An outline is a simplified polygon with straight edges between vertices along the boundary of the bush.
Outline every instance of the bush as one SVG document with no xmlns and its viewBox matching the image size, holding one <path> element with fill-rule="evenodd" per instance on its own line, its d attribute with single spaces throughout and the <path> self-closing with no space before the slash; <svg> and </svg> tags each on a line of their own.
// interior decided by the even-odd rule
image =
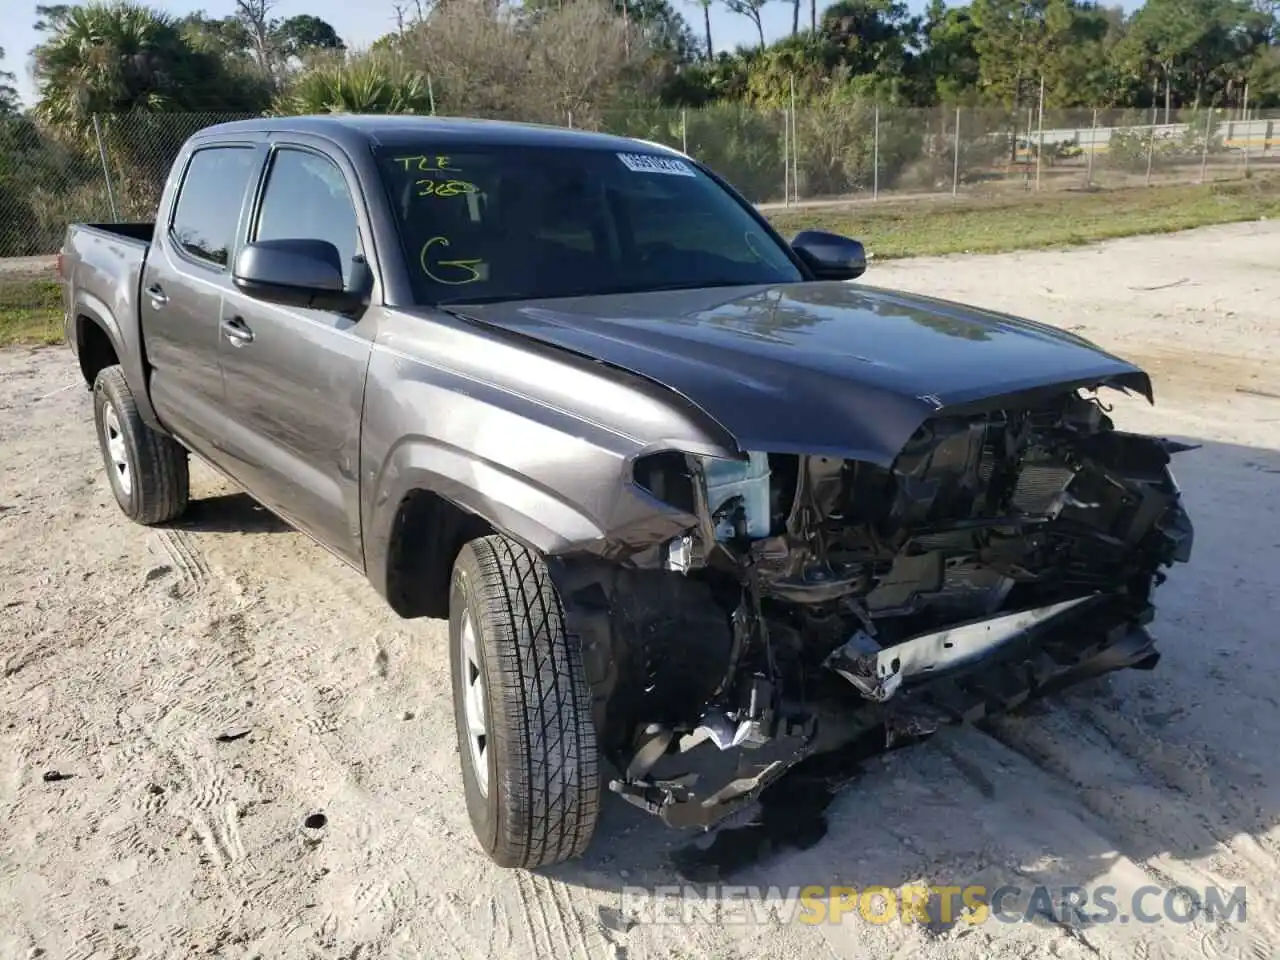
<svg viewBox="0 0 1280 960">
<path fill-rule="evenodd" d="M 855 192 L 871 190 L 877 179 L 877 152 L 878 156 L 878 182 L 881 189 L 892 188 L 913 164 L 921 160 L 925 139 L 920 111 L 880 109 L 877 151 L 876 106 L 871 100 L 836 93 L 820 98 L 818 105 L 798 111 L 796 138 L 799 195 L 807 198 L 840 196 Z"/>
<path fill-rule="evenodd" d="M 1130 172 L 1146 171 L 1149 162 L 1154 166 L 1199 163 L 1206 154 L 1212 155 L 1226 151 L 1216 118 L 1209 121 L 1192 113 L 1181 130 L 1156 127 L 1138 127 L 1112 131 L 1105 156 L 1109 166 Z"/>
<path fill-rule="evenodd" d="M 64 140 L 52 136 L 28 117 L 16 116 L 0 119 L 0 256 L 25 256 L 49 253 L 57 249 L 65 231 L 67 219 L 59 219 L 55 211 L 61 211 L 66 197 L 95 183 L 98 190 L 104 190 L 100 164 L 96 156 L 74 139 Z"/>
<path fill-rule="evenodd" d="M 657 142 L 686 151 L 726 179 L 751 202 L 764 202 L 781 198 L 783 194 L 783 145 L 784 125 L 782 111 L 765 111 L 733 104 L 719 104 L 688 111 L 658 107 L 636 107 L 606 112 L 599 126 L 605 132 Z"/>
<path fill-rule="evenodd" d="M 374 113 L 393 114 L 432 113 L 435 106 L 424 74 L 403 67 L 394 57 L 373 54 L 347 62 L 322 62 L 305 71 L 286 93 L 276 99 L 272 111 L 276 115 L 301 115 L 325 113 Z"/>
</svg>

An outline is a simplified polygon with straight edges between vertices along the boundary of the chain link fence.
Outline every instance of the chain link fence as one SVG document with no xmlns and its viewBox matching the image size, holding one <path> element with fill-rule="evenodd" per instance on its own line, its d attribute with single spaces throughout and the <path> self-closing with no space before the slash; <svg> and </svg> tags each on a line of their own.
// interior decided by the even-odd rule
<svg viewBox="0 0 1280 960">
<path fill-rule="evenodd" d="M 137 113 L 94 116 L 83 129 L 58 131 L 45 130 L 26 117 L 0 119 L 0 258 L 48 254 L 58 251 L 68 222 L 147 221 L 153 218 L 169 169 L 183 142 L 201 128 L 250 115 Z"/>
<path fill-rule="evenodd" d="M 1167 183 L 1190 183 L 1243 178 L 1270 167 L 1280 170 L 1280 111 L 1251 111 L 1248 119 L 1214 109 L 1160 112 L 1125 110 L 1053 110 L 905 109 L 868 104 L 770 113 L 736 110 L 641 111 L 605 115 L 597 128 L 665 143 L 701 159 L 733 182 L 752 201 L 767 207 L 929 197 L 1000 195 L 1030 191 L 1108 189 Z"/>
<path fill-rule="evenodd" d="M 914 198 L 1006 195 L 1019 192 L 1101 189 L 1243 178 L 1269 167 L 1280 169 L 1280 111 L 1231 111 L 1039 110 L 911 109 L 865 104 L 769 111 L 727 105 L 696 109 L 639 109 L 564 116 L 565 125 L 640 138 L 674 147 L 708 164 L 762 208 Z M 243 117 L 223 114 L 137 114 L 96 116 L 80 130 L 50 132 L 24 117 L 0 120 L 0 258 L 56 253 L 68 221 L 151 221 L 174 157 L 187 137 L 206 126 Z"/>
</svg>

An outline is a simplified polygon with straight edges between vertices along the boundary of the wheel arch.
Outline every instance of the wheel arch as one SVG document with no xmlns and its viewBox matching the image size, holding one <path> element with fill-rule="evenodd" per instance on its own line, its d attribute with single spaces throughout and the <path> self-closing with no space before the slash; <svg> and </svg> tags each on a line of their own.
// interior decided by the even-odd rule
<svg viewBox="0 0 1280 960">
<path fill-rule="evenodd" d="M 382 592 L 393 610 L 403 618 L 430 617 L 440 619 L 448 618 L 451 571 L 459 553 L 467 541 L 495 532 L 487 520 L 463 509 L 434 491 L 419 487 L 407 492 L 397 506 L 391 528 L 384 567 Z"/>
<path fill-rule="evenodd" d="M 106 307 L 85 294 L 76 297 L 74 317 L 76 353 L 81 373 L 87 386 L 92 386 L 98 373 L 106 367 L 119 364 L 125 351 L 119 327 Z"/>
<path fill-rule="evenodd" d="M 148 372 L 139 318 L 133 317 L 132 326 L 126 327 L 105 302 L 85 290 L 77 288 L 71 306 L 77 361 L 86 385 L 91 388 L 100 370 L 116 364 L 120 366 L 138 409 L 139 415 L 147 426 L 161 434 L 168 435 L 168 431 L 160 421 L 150 401 Z"/>
<path fill-rule="evenodd" d="M 501 533 L 546 556 L 574 543 L 600 538 L 604 533 L 590 517 L 555 493 L 502 466 L 481 459 L 468 452 L 419 438 L 398 444 L 378 474 L 366 518 L 365 565 L 372 583 L 401 617 L 447 617 L 450 572 L 459 550 L 466 541 L 493 533 Z"/>
</svg>

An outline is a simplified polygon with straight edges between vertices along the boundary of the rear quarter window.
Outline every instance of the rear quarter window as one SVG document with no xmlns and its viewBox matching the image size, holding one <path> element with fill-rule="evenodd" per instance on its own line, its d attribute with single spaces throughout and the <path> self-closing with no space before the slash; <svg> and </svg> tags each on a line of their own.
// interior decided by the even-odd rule
<svg viewBox="0 0 1280 960">
<path fill-rule="evenodd" d="M 187 255 L 216 267 L 226 268 L 235 243 L 241 208 L 250 181 L 257 170 L 257 155 L 252 146 L 219 146 L 199 149 L 192 154 L 175 204 L 170 230 L 173 241 Z"/>
</svg>

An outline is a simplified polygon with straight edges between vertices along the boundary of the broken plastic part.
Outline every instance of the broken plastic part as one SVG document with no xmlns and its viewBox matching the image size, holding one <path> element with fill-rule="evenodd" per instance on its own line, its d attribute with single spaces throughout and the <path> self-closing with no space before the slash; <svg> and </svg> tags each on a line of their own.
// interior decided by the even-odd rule
<svg viewBox="0 0 1280 960">
<path fill-rule="evenodd" d="M 701 718 L 698 726 L 688 735 L 680 741 L 680 752 L 686 752 L 699 744 L 709 739 L 719 750 L 724 751 L 740 746 L 751 731 L 751 722 L 745 719 L 736 725 L 724 710 L 708 710 Z"/>
<path fill-rule="evenodd" d="M 716 538 L 722 542 L 732 539 L 737 535 L 730 508 L 731 501 L 740 500 L 746 538 L 759 539 L 770 534 L 770 470 L 768 453 L 752 451 L 745 462 L 701 457 L 706 485 L 708 506 L 713 517 L 719 518 L 715 530 Z"/>
<path fill-rule="evenodd" d="M 773 701 L 775 688 L 765 677 L 757 676 L 752 678 L 745 692 L 745 704 L 742 709 L 732 712 L 720 707 L 709 707 L 704 710 L 697 727 L 680 741 L 679 748 L 684 753 L 708 738 L 721 751 L 739 747 L 758 748 L 773 738 L 776 713 Z"/>
<path fill-rule="evenodd" d="M 664 565 L 667 570 L 682 573 L 686 573 L 693 564 L 693 539 L 689 534 L 669 540 L 664 549 L 665 556 Z"/>
</svg>

